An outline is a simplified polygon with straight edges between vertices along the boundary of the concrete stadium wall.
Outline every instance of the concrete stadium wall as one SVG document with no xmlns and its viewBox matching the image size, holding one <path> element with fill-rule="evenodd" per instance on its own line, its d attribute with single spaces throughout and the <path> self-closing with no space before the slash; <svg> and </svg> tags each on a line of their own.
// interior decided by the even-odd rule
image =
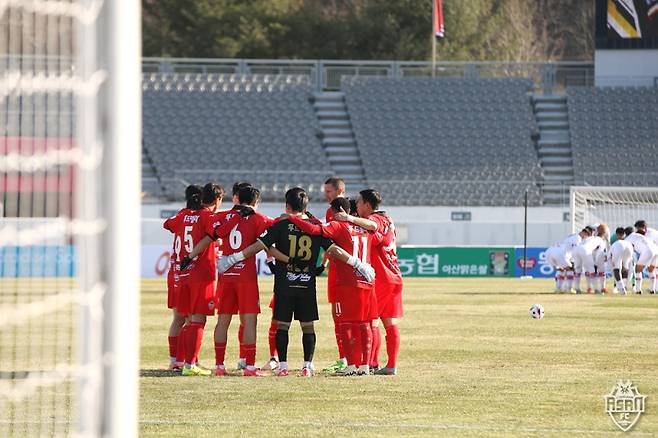
<svg viewBox="0 0 658 438">
<path fill-rule="evenodd" d="M 523 226 L 524 210 L 519 207 L 418 207 L 400 206 L 387 209 L 395 221 L 398 232 L 399 244 L 414 245 L 444 245 L 511 246 L 523 244 Z M 536 207 L 528 209 L 528 246 L 549 246 L 570 233 L 570 222 L 568 222 L 568 207 Z M 171 244 L 171 235 L 162 228 L 163 217 L 168 217 L 180 208 L 180 204 L 144 204 L 142 208 L 142 245 Z M 283 205 L 267 203 L 260 206 L 259 211 L 269 216 L 278 216 L 283 210 Z M 454 213 L 470 213 L 471 221 L 457 221 L 450 219 Z M 323 204 L 321 208 L 312 207 L 309 211 L 323 219 L 326 209 Z"/>
<path fill-rule="evenodd" d="M 595 86 L 656 86 L 658 79 L 658 50 L 595 50 Z"/>
</svg>

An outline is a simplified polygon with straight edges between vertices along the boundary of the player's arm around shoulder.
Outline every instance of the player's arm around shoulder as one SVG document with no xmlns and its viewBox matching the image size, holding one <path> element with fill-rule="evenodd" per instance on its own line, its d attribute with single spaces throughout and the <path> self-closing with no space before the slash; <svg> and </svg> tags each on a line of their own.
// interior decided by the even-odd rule
<svg viewBox="0 0 658 438">
<path fill-rule="evenodd" d="M 370 218 L 363 218 L 356 216 L 351 215 L 347 213 L 341 208 L 341 210 L 334 214 L 334 220 L 339 221 L 348 222 L 357 225 L 366 230 L 371 231 L 376 231 L 378 228 L 378 223 Z"/>
</svg>

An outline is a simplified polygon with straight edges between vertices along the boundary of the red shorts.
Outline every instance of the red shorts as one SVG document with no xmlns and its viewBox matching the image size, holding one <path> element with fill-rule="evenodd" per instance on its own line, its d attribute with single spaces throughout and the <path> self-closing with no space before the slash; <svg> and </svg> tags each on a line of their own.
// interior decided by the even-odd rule
<svg viewBox="0 0 658 438">
<path fill-rule="evenodd" d="M 219 302 L 218 309 L 218 314 L 260 314 L 259 293 L 258 282 L 229 282 L 220 280 L 218 291 L 218 298 Z"/>
<path fill-rule="evenodd" d="M 329 303 L 334 303 L 336 300 L 335 291 L 336 287 L 336 269 L 332 268 L 332 264 L 330 262 L 329 266 L 327 286 L 327 294 Z"/>
<path fill-rule="evenodd" d="M 380 318 L 399 318 L 403 316 L 402 293 L 402 284 L 380 283 L 376 282 L 375 287 L 378 309 Z"/>
<path fill-rule="evenodd" d="M 177 309 L 179 313 L 186 316 L 191 314 L 214 315 L 216 307 L 215 282 L 197 282 L 195 283 L 183 283 L 178 286 L 178 296 Z"/>
<path fill-rule="evenodd" d="M 367 289 L 361 288 L 340 286 L 336 286 L 335 291 L 334 316 L 337 321 L 353 322 L 358 321 L 370 321 L 378 318 L 378 311 L 376 295 L 373 287 Z"/>
</svg>

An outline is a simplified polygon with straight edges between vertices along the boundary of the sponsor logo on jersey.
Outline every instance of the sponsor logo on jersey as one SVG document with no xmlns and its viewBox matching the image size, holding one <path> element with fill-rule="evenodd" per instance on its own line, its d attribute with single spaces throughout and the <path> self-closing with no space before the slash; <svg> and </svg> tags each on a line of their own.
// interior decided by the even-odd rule
<svg viewBox="0 0 658 438">
<path fill-rule="evenodd" d="M 185 223 L 189 223 L 193 224 L 197 223 L 200 217 L 199 215 L 185 215 L 183 220 Z"/>
<path fill-rule="evenodd" d="M 296 273 L 288 272 L 287 275 L 287 280 L 292 282 L 297 281 L 303 282 L 307 282 L 311 280 L 311 275 L 304 273 Z"/>
</svg>

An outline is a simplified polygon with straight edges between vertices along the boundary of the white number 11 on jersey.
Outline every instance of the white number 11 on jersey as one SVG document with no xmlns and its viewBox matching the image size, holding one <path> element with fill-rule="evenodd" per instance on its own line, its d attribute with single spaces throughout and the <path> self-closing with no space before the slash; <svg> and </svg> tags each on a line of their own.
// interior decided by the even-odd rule
<svg viewBox="0 0 658 438">
<path fill-rule="evenodd" d="M 363 263 L 367 263 L 367 246 L 368 240 L 367 236 L 352 236 L 353 248 L 352 256 L 360 259 Z"/>
</svg>

